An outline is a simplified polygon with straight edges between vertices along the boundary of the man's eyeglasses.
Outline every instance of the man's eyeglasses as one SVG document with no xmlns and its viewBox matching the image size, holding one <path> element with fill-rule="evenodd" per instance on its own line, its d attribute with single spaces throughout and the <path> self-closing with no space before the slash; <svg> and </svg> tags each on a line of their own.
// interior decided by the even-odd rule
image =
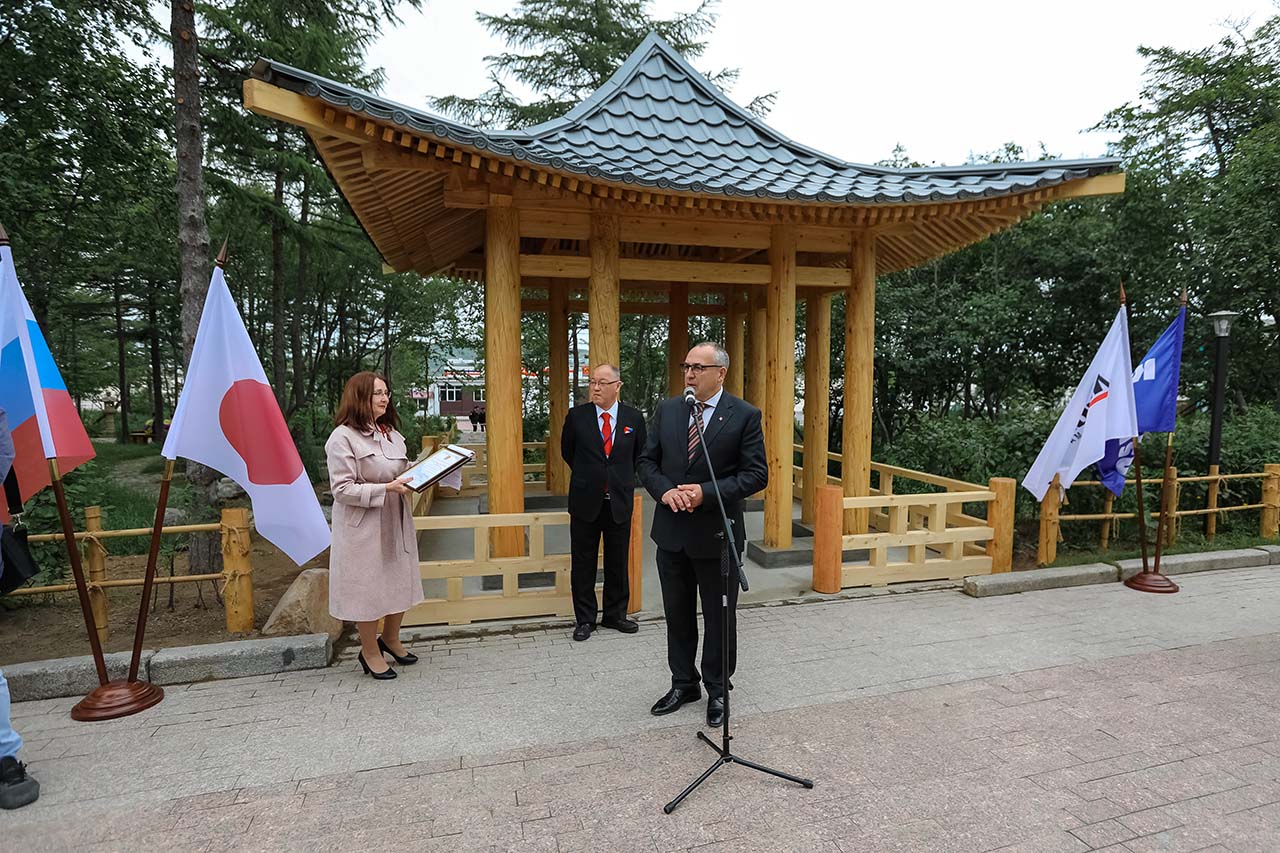
<svg viewBox="0 0 1280 853">
<path fill-rule="evenodd" d="M 691 372 L 700 375 L 703 371 L 720 367 L 720 365 L 712 364 L 686 363 L 679 364 L 681 370 L 686 373 Z"/>
<path fill-rule="evenodd" d="M 592 387 L 603 387 L 614 384 L 618 384 L 622 380 L 601 380 L 591 379 L 588 384 Z"/>
</svg>

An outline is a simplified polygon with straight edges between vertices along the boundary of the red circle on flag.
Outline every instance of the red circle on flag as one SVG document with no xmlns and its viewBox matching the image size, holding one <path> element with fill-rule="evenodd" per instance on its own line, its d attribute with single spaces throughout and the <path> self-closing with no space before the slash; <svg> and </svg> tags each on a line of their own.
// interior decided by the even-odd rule
<svg viewBox="0 0 1280 853">
<path fill-rule="evenodd" d="M 223 397 L 219 410 L 219 422 L 224 435 L 245 463 L 249 480 L 256 485 L 285 485 L 293 483 L 303 471 L 302 463 L 273 393 L 268 385 L 251 379 L 236 381 Z"/>
</svg>

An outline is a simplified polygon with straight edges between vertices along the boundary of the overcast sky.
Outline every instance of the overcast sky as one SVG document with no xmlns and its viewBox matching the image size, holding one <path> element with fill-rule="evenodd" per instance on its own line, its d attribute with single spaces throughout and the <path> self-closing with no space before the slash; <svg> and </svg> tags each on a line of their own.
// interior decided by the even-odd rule
<svg viewBox="0 0 1280 853">
<path fill-rule="evenodd" d="M 779 94 L 767 123 L 796 140 L 856 163 L 886 159 L 899 142 L 913 159 L 928 163 L 955 164 L 1013 141 L 1035 158 L 1042 142 L 1052 155 L 1071 158 L 1105 155 L 1107 136 L 1087 131 L 1109 110 L 1137 97 L 1143 64 L 1136 52 L 1139 45 L 1200 49 L 1228 34 L 1227 23 L 1251 20 L 1254 27 L 1278 11 L 1273 0 L 984 0 L 902 0 L 892 3 L 840 0 L 722 0 L 707 52 L 693 64 L 702 71 L 738 66 L 742 75 L 730 95 L 741 104 L 772 90 Z M 506 49 L 474 20 L 476 10 L 500 14 L 515 7 L 513 0 L 424 0 L 422 12 L 403 11 L 403 24 L 386 32 L 370 52 L 369 63 L 387 70 L 386 96 L 422 108 L 428 95 L 475 95 L 488 87 L 484 57 Z M 697 0 L 658 0 L 653 7 L 661 17 L 693 8 Z"/>
</svg>

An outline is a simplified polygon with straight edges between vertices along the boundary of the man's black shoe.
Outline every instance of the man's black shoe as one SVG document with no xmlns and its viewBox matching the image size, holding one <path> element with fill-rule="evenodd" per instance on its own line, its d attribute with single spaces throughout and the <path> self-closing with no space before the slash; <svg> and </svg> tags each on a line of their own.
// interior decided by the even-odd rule
<svg viewBox="0 0 1280 853">
<path fill-rule="evenodd" d="M 638 632 L 639 627 L 637 622 L 624 618 L 616 620 L 610 619 L 605 619 L 600 622 L 602 627 L 609 628 L 627 634 L 632 634 Z"/>
<path fill-rule="evenodd" d="M 708 700 L 706 716 L 707 726 L 714 728 L 723 727 L 725 714 L 725 705 L 723 697 L 713 697 Z"/>
<path fill-rule="evenodd" d="M 573 634 L 573 639 L 576 641 L 584 641 L 589 638 L 595 627 L 591 624 L 587 623 L 577 624 Z"/>
<path fill-rule="evenodd" d="M 39 785 L 37 781 L 26 774 L 24 765 L 13 757 L 0 758 L 0 809 L 16 809 L 35 801 L 39 795 Z"/>
<path fill-rule="evenodd" d="M 687 689 L 673 688 L 652 706 L 651 713 L 656 716 L 669 714 L 677 710 L 684 704 L 701 698 L 701 693 L 698 687 Z"/>
</svg>

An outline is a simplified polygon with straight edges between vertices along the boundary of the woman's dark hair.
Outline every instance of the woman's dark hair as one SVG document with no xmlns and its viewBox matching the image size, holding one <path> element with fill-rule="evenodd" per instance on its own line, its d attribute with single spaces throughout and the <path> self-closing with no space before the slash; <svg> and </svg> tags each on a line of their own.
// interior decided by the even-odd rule
<svg viewBox="0 0 1280 853">
<path fill-rule="evenodd" d="M 334 421 L 336 426 L 348 426 L 361 431 L 369 429 L 375 425 L 373 405 L 373 394 L 376 380 L 381 379 L 389 390 L 389 381 L 381 374 L 369 371 L 362 371 L 351 376 L 346 383 Z M 399 430 L 400 420 L 395 410 L 393 400 L 389 397 L 386 412 L 375 422 Z"/>
</svg>

